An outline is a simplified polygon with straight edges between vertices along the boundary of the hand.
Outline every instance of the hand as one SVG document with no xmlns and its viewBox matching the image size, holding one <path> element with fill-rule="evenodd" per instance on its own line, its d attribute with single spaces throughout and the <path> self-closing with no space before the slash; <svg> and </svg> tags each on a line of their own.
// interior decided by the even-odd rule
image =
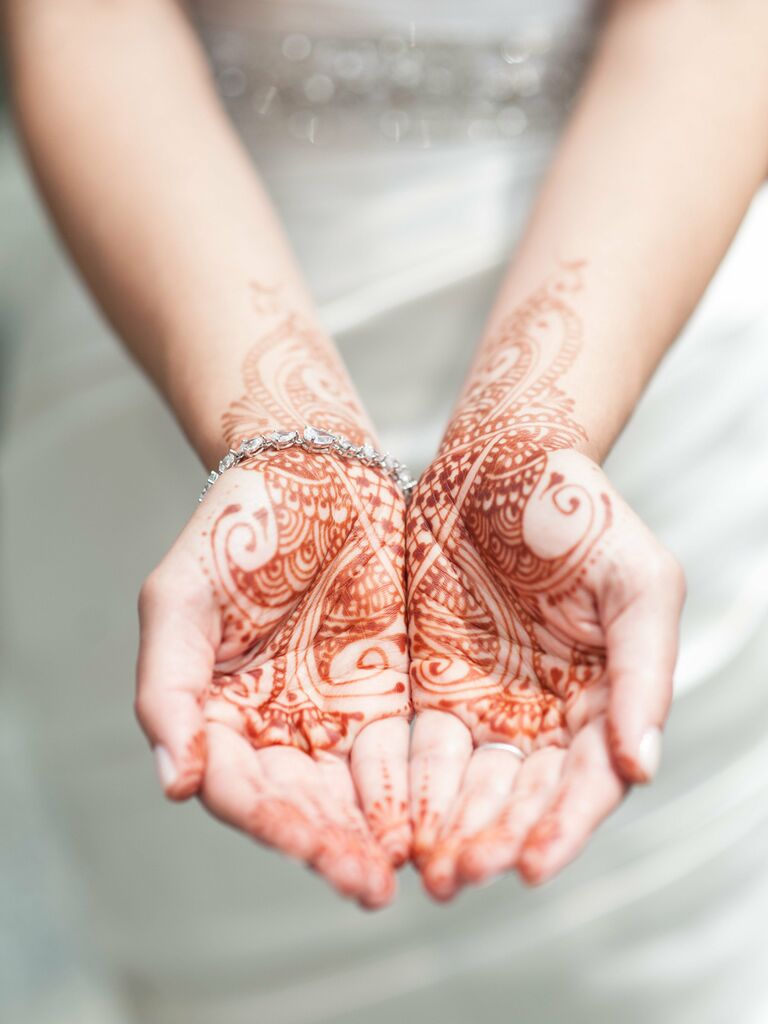
<svg viewBox="0 0 768 1024">
<path fill-rule="evenodd" d="M 410 755 L 415 858 L 431 894 L 448 900 L 464 882 L 480 882 L 514 866 L 531 884 L 551 877 L 575 855 L 599 822 L 619 804 L 628 783 L 648 781 L 657 767 L 660 731 L 668 710 L 684 584 L 677 564 L 615 492 L 596 463 L 573 450 L 541 450 L 533 428 L 495 434 L 470 444 L 454 438 L 421 480 L 408 514 L 408 598 L 413 698 L 417 716 Z M 496 741 L 514 744 L 526 754 L 523 762 L 507 750 L 482 747 Z"/>
<path fill-rule="evenodd" d="M 253 837 L 311 865 L 340 891 L 369 907 L 386 904 L 394 893 L 394 866 L 406 860 L 411 843 L 407 809 L 408 688 L 404 593 L 404 503 L 394 484 L 375 469 L 345 463 L 333 456 L 286 449 L 229 471 L 217 482 L 163 561 L 144 584 L 140 601 L 141 637 L 137 690 L 137 715 L 156 752 L 166 795 L 179 800 L 197 793 L 211 813 Z"/>
</svg>

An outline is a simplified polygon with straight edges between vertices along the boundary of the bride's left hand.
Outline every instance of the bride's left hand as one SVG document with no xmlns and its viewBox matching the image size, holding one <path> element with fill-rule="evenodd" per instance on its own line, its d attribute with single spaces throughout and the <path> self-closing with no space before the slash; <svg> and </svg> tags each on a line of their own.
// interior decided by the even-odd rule
<svg viewBox="0 0 768 1024">
<path fill-rule="evenodd" d="M 411 792 L 415 860 L 430 894 L 449 900 L 465 882 L 481 882 L 514 866 L 529 884 L 547 880 L 573 858 L 599 823 L 618 805 L 629 783 L 650 781 L 658 761 L 660 734 L 669 707 L 684 583 L 681 568 L 619 496 L 596 463 L 574 450 L 536 451 L 529 434 L 511 432 L 467 450 L 444 452 L 421 479 L 408 513 L 408 596 L 412 692 L 417 715 L 411 747 Z M 526 757 L 522 760 L 504 748 L 483 746 L 492 743 L 514 744 Z"/>
<path fill-rule="evenodd" d="M 324 455 L 286 449 L 224 473 L 143 588 L 140 604 L 141 638 L 137 684 L 137 715 L 155 751 L 166 796 L 179 800 L 197 794 L 211 814 L 260 841 L 308 864 L 343 894 L 370 908 L 388 904 L 395 892 L 394 870 L 407 858 L 411 841 L 407 809 L 408 687 L 404 587 L 404 500 L 395 485 L 377 470 Z"/>
</svg>

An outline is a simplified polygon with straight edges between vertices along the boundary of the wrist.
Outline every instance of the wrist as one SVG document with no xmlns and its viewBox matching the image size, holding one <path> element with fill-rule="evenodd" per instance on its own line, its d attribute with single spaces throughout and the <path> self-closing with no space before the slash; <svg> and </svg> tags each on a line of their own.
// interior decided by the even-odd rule
<svg viewBox="0 0 768 1024">
<path fill-rule="evenodd" d="M 261 316 L 255 326 L 251 323 L 247 332 L 220 329 L 203 341 L 199 336 L 182 348 L 175 366 L 169 363 L 161 387 L 189 440 L 206 466 L 216 465 L 229 448 L 237 448 L 241 440 L 274 430 L 303 432 L 305 424 L 345 436 L 356 445 L 377 444 L 374 432 L 334 345 L 309 316 L 283 311 L 276 315 Z M 195 358 L 185 358 L 195 352 Z"/>
<path fill-rule="evenodd" d="M 255 461 L 271 460 L 271 453 L 286 454 L 290 462 L 295 457 L 296 449 L 301 449 L 299 455 L 302 462 L 306 458 L 312 461 L 314 456 L 329 457 L 346 471 L 352 470 L 351 476 L 360 478 L 361 470 L 371 470 L 385 478 L 400 491 L 401 497 L 407 499 L 416 485 L 416 481 L 405 466 L 390 454 L 376 449 L 369 443 L 356 445 L 343 435 L 321 430 L 308 425 L 300 430 L 273 430 L 258 434 L 243 440 L 236 447 L 231 447 L 209 474 L 198 500 L 202 501 L 206 494 L 221 476 Z"/>
<path fill-rule="evenodd" d="M 549 450 L 570 448 L 581 453 L 601 464 L 630 415 L 648 377 L 648 354 L 640 341 L 628 335 L 610 298 L 612 282 L 603 275 L 587 287 L 587 265 L 584 261 L 560 262 L 539 286 L 528 292 L 530 272 L 525 261 L 509 277 L 490 319 L 469 378 L 440 450 L 447 450 L 474 437 L 490 437 L 501 432 L 513 437 L 529 435 L 533 445 Z"/>
<path fill-rule="evenodd" d="M 459 408 L 449 424 L 440 446 L 439 457 L 458 450 L 479 453 L 502 442 L 508 447 L 534 452 L 568 449 L 578 451 L 599 462 L 600 450 L 584 429 L 571 415 L 572 404 L 566 400 L 550 405 L 536 403 L 524 408 L 516 407 L 512 416 L 498 412 L 498 401 L 490 407 L 485 403 L 465 403 Z"/>
<path fill-rule="evenodd" d="M 486 422 L 472 406 L 461 408 L 450 425 L 429 473 L 432 484 L 458 494 L 477 484 L 492 491 L 507 489 L 508 481 L 517 477 L 522 486 L 536 465 L 554 464 L 591 466 L 600 473 L 603 453 L 581 430 L 569 430 L 567 422 L 554 429 L 549 418 L 544 418 L 540 407 L 533 407 L 526 413 L 512 420 Z"/>
</svg>

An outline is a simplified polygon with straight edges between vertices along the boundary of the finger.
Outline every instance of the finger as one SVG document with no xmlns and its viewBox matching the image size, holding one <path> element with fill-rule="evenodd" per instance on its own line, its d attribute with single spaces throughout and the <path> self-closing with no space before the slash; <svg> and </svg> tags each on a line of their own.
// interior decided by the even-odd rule
<svg viewBox="0 0 768 1024">
<path fill-rule="evenodd" d="M 206 762 L 206 734 L 201 702 L 212 675 L 214 660 L 213 635 L 215 631 L 216 611 L 209 593 L 196 591 L 195 587 L 168 586 L 156 577 L 150 577 L 142 589 L 139 605 L 140 625 L 140 646 L 138 659 L 135 709 L 138 720 L 154 750 L 159 779 L 167 796 L 177 800 L 186 799 L 199 789 Z"/>
<path fill-rule="evenodd" d="M 458 859 L 457 871 L 461 882 L 480 884 L 513 867 L 527 834 L 551 801 L 558 785 L 566 755 L 563 749 L 552 747 L 535 751 L 523 762 L 514 780 L 514 788 L 496 819 L 463 843 Z"/>
<path fill-rule="evenodd" d="M 362 895 L 365 885 L 365 871 L 364 856 L 356 838 L 346 835 L 344 813 L 333 802 L 339 798 L 326 792 L 326 783 L 315 760 L 303 752 L 287 746 L 272 746 L 257 750 L 258 761 L 269 788 L 291 802 L 311 828 L 314 840 L 311 854 L 307 857 L 308 863 L 344 896 L 357 898 Z"/>
<path fill-rule="evenodd" d="M 254 750 L 248 742 L 225 725 L 214 722 L 209 725 L 210 744 L 208 764 L 201 792 L 202 802 L 216 817 L 267 845 L 304 862 L 318 872 L 342 895 L 358 899 L 367 906 L 379 906 L 391 900 L 394 889 L 394 874 L 383 853 L 376 852 L 372 837 L 364 838 L 364 820 L 335 805 L 318 765 L 303 752 L 290 747 L 271 747 Z M 343 793 L 346 799 L 354 799 L 354 789 L 349 778 Z"/>
<path fill-rule="evenodd" d="M 497 818 L 504 804 L 508 800 L 521 765 L 520 759 L 511 752 L 492 748 L 487 749 L 479 748 L 474 751 L 466 771 L 460 791 L 433 852 L 423 871 L 424 885 L 435 899 L 446 900 L 454 897 L 463 881 L 458 872 L 458 858 L 464 843 Z"/>
<path fill-rule="evenodd" d="M 561 779 L 554 797 L 525 839 L 517 863 L 521 876 L 532 885 L 547 880 L 574 858 L 596 827 L 620 803 L 627 786 L 615 770 L 608 747 L 604 718 L 585 726 L 575 737 L 567 754 Z"/>
<path fill-rule="evenodd" d="M 329 789 L 330 772 L 324 772 L 316 761 L 303 752 L 287 746 L 272 746 L 259 749 L 256 754 L 267 788 L 290 805 L 294 814 L 298 812 L 311 830 L 313 838 L 311 851 L 306 856 L 307 863 L 343 896 L 365 901 L 370 882 L 368 876 L 369 867 L 375 876 L 378 864 L 371 866 L 369 852 L 360 828 L 361 816 L 357 821 L 347 805 L 355 798 L 351 780 L 335 779 Z M 379 854 L 379 863 L 384 862 L 383 854 Z M 345 766 L 333 758 L 344 771 Z"/>
<path fill-rule="evenodd" d="M 469 730 L 457 717 L 449 713 L 433 710 L 426 710 L 417 714 L 411 740 L 410 766 L 411 817 L 413 828 L 413 858 L 418 867 L 424 864 L 432 852 L 450 809 L 457 795 L 472 752 L 472 739 Z"/>
<path fill-rule="evenodd" d="M 682 574 L 671 556 L 657 556 L 642 570 L 639 593 L 628 601 L 624 600 L 614 584 L 599 608 L 605 625 L 609 677 L 611 684 L 608 715 L 610 748 L 617 770 L 630 783 L 648 783 L 657 771 L 661 753 L 661 730 L 668 713 L 672 697 L 673 673 L 677 655 L 679 624 L 685 590 Z"/>
<path fill-rule="evenodd" d="M 408 799 L 408 772 L 409 724 L 404 718 L 394 717 L 372 722 L 359 733 L 352 748 L 350 764 L 353 779 L 362 808 L 372 833 L 395 867 L 400 867 L 410 856 L 412 832 L 409 816 Z"/>
<path fill-rule="evenodd" d="M 363 906 L 372 909 L 379 908 L 391 902 L 396 888 L 394 871 L 387 855 L 374 838 L 358 804 L 355 788 L 347 762 L 333 755 L 318 757 L 316 767 L 322 782 L 322 791 L 317 795 L 318 805 L 325 817 L 326 824 L 321 830 L 321 850 L 314 864 L 340 891 L 359 900 Z"/>
<path fill-rule="evenodd" d="M 200 793 L 201 799 L 208 810 L 220 820 L 291 857 L 310 862 L 319 848 L 319 839 L 316 826 L 305 808 L 284 789 L 278 789 L 269 780 L 260 755 L 244 738 L 218 723 L 210 723 L 209 728 L 209 747 L 207 767 Z M 287 748 L 297 759 L 307 756 Z M 302 773 L 299 765 L 293 772 L 293 778 Z M 292 774 L 286 771 L 286 787 Z"/>
</svg>

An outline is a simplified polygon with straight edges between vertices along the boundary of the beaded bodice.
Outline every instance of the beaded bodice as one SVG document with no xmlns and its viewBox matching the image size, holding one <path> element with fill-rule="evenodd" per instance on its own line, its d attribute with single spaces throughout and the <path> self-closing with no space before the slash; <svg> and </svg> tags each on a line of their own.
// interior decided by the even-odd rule
<svg viewBox="0 0 768 1024">
<path fill-rule="evenodd" d="M 323 146 L 374 142 L 420 148 L 447 143 L 515 139 L 558 126 L 576 90 L 589 48 L 594 17 L 589 1 L 549 0 L 536 5 L 520 0 L 501 5 L 495 0 L 469 6 L 473 17 L 462 22 L 451 11 L 451 4 L 366 2 L 346 3 L 246 0 L 196 0 L 192 10 L 211 58 L 219 90 L 244 135 L 255 142 L 268 137 Z"/>
</svg>

